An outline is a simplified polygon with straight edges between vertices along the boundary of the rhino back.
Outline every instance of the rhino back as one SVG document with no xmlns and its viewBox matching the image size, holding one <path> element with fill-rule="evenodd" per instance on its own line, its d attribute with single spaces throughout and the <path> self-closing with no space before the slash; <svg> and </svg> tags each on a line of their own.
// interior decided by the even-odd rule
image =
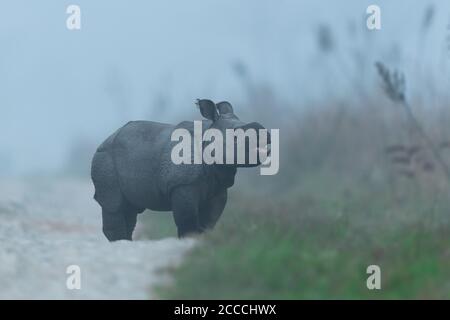
<svg viewBox="0 0 450 320">
<path fill-rule="evenodd" d="M 191 134 L 191 162 L 188 164 L 174 164 L 171 158 L 172 149 L 181 141 L 169 141 L 164 150 L 161 159 L 160 186 L 164 193 L 170 195 L 173 189 L 183 185 L 195 185 L 199 193 L 205 193 L 205 187 L 207 190 L 211 175 L 208 166 L 204 164 L 194 164 L 194 144 L 193 140 L 194 128 L 194 123 L 191 121 L 184 121 L 174 126 L 172 130 L 179 129 L 186 129 Z M 202 121 L 202 128 L 203 132 L 211 125 L 211 121 Z"/>
<path fill-rule="evenodd" d="M 158 211 L 171 211 L 170 196 L 172 190 L 181 185 L 197 185 L 200 193 L 206 193 L 204 189 L 208 189 L 208 182 L 210 178 L 209 170 L 202 164 L 174 164 L 171 158 L 172 149 L 179 141 L 170 141 L 173 130 L 180 128 L 187 129 L 193 136 L 193 121 L 185 121 L 176 125 L 172 125 L 148 121 L 133 121 L 124 126 L 111 137 L 109 143 L 113 156 L 122 191 L 125 197 L 134 205 L 141 208 L 146 208 Z M 209 126 L 211 122 L 203 121 L 203 130 Z"/>
<path fill-rule="evenodd" d="M 161 192 L 159 179 L 161 167 L 161 159 L 166 146 L 170 141 L 170 135 L 173 129 L 172 125 L 162 123 L 147 121 L 133 121 L 124 126 L 115 136 L 113 144 L 113 156 L 122 191 L 127 199 L 135 206 L 157 210 L 170 210 L 167 197 Z"/>
</svg>

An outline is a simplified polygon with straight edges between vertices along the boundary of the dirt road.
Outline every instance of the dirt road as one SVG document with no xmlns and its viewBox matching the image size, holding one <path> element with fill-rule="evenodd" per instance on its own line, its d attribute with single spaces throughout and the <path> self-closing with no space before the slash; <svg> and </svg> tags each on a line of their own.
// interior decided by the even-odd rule
<svg viewBox="0 0 450 320">
<path fill-rule="evenodd" d="M 70 179 L 24 179 L 20 180 L 1 180 L 0 185 L 0 298 L 49 299 L 156 299 L 155 286 L 171 281 L 163 270 L 178 265 L 184 254 L 194 246 L 194 239 L 182 240 L 171 238 L 155 241 L 141 241 L 108 243 L 101 231 L 101 220 L 100 207 L 92 200 L 93 188 L 89 181 Z M 72 265 L 78 266 L 81 289 L 68 289 L 66 282 L 74 273 L 67 274 L 67 268 Z"/>
</svg>

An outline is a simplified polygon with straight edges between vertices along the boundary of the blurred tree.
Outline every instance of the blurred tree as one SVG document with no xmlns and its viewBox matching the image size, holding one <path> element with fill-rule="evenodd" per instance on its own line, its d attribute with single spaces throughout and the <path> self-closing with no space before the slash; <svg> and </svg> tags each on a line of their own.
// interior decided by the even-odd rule
<svg viewBox="0 0 450 320">
<path fill-rule="evenodd" d="M 129 120 L 132 112 L 130 89 L 125 80 L 125 76 L 119 69 L 115 68 L 110 68 L 107 72 L 105 89 L 107 94 L 109 95 L 114 105 L 115 111 L 117 114 L 119 124 L 125 122 Z"/>
</svg>

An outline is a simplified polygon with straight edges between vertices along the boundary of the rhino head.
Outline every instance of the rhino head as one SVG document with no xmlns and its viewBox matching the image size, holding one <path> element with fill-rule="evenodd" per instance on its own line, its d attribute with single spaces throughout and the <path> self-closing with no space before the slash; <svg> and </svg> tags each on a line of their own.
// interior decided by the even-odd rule
<svg viewBox="0 0 450 320">
<path fill-rule="evenodd" d="M 258 122 L 252 122 L 248 123 L 241 121 L 235 113 L 231 104 L 225 101 L 215 104 L 212 100 L 203 99 L 196 102 L 203 117 L 211 121 L 210 125 L 205 132 L 203 139 L 203 147 L 206 148 L 212 143 L 216 143 L 214 152 L 220 149 L 223 149 L 222 158 L 223 156 L 222 164 L 238 167 L 254 167 L 262 164 L 270 153 L 271 136 L 267 129 Z"/>
</svg>

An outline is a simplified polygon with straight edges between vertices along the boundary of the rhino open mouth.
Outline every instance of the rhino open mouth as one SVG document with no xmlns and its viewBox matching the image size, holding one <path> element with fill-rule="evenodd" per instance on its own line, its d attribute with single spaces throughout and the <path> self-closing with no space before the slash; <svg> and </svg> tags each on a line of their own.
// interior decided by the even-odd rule
<svg viewBox="0 0 450 320">
<path fill-rule="evenodd" d="M 265 156 L 263 155 L 268 156 L 270 155 L 271 145 L 269 144 L 265 145 L 267 146 L 261 147 L 257 147 L 256 150 L 259 154 L 260 155 Z"/>
<path fill-rule="evenodd" d="M 258 157 L 259 160 L 262 165 L 266 165 L 269 164 L 270 160 L 270 158 L 271 144 L 269 143 L 264 146 L 258 147 L 257 146 L 256 150 Z"/>
</svg>

